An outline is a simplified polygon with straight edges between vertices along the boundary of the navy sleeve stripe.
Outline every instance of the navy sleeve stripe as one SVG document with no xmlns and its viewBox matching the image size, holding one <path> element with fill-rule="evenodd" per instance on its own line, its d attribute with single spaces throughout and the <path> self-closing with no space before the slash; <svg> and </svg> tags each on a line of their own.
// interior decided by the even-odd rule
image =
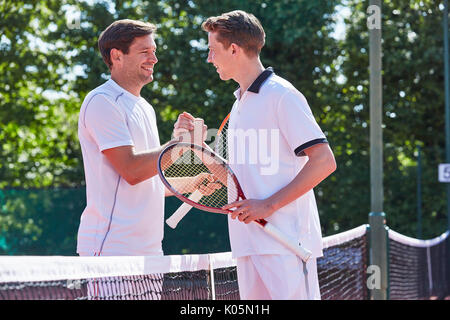
<svg viewBox="0 0 450 320">
<path fill-rule="evenodd" d="M 303 151 L 306 149 L 317 144 L 328 143 L 327 139 L 325 138 L 319 138 L 321 139 L 316 139 L 308 142 L 296 148 L 294 152 L 295 152 L 296 156 L 306 156 L 305 152 Z"/>
</svg>

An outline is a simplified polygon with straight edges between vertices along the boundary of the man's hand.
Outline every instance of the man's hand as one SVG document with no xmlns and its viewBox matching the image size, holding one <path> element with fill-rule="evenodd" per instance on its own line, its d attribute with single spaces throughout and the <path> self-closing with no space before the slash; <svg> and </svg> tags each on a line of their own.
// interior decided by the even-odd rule
<svg viewBox="0 0 450 320">
<path fill-rule="evenodd" d="M 197 188 L 203 195 L 204 196 L 208 196 L 215 192 L 218 189 L 222 188 L 222 184 L 218 183 L 212 175 L 208 173 L 201 173 L 195 177 L 195 180 L 193 184 L 194 186 L 194 192 Z"/>
<path fill-rule="evenodd" d="M 247 224 L 255 220 L 264 219 L 268 217 L 273 214 L 275 210 L 273 208 L 270 202 L 266 199 L 262 200 L 250 199 L 239 201 L 228 204 L 221 208 L 226 210 L 236 208 L 231 214 L 231 218 L 234 219 L 238 218 L 238 220 Z"/>
<path fill-rule="evenodd" d="M 194 120 L 195 118 L 190 114 L 186 112 L 182 112 L 184 113 L 179 114 L 178 118 L 174 125 L 173 136 L 174 138 L 178 138 L 182 136 L 184 134 L 194 129 Z"/>
<path fill-rule="evenodd" d="M 199 118 L 194 118 L 190 113 L 184 112 L 179 115 L 177 120 L 174 125 L 173 136 L 176 139 L 180 141 L 194 143 L 201 145 L 206 138 L 207 128 L 206 124 L 204 126 L 203 120 Z M 194 121 L 200 123 L 201 132 L 195 132 L 195 125 Z"/>
<path fill-rule="evenodd" d="M 203 196 L 208 196 L 215 192 L 218 189 L 222 188 L 224 186 L 218 182 L 212 174 L 203 172 L 193 177 L 172 177 L 167 179 L 177 192 L 182 193 L 192 193 L 199 189 Z"/>
</svg>

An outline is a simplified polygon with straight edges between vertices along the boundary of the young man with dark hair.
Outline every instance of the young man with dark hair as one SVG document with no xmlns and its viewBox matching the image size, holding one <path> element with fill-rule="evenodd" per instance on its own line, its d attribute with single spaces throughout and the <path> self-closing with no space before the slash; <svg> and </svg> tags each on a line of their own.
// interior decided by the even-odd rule
<svg viewBox="0 0 450 320">
<path fill-rule="evenodd" d="M 155 112 L 153 108 L 140 94 L 142 88 L 153 80 L 154 67 L 157 62 L 156 51 L 157 47 L 154 38 L 156 28 L 153 24 L 127 19 L 114 22 L 100 35 L 98 45 L 104 61 L 110 69 L 111 79 L 93 90 L 85 97 L 79 116 L 78 131 L 83 157 L 86 181 L 87 205 L 82 214 L 78 234 L 77 252 L 82 256 L 115 255 L 162 255 L 162 241 L 163 237 L 165 188 L 157 174 L 157 159 L 164 146 L 160 145 Z M 176 127 L 186 130 L 193 130 L 193 116 L 185 113 L 177 120 Z"/>
<path fill-rule="evenodd" d="M 228 144 L 229 164 L 236 175 L 248 199 L 227 205 L 225 209 L 235 209 L 228 219 L 231 246 L 237 265 L 240 294 L 242 299 L 321 299 L 317 274 L 316 258 L 322 256 L 322 243 L 320 223 L 313 188 L 336 169 L 335 159 L 325 136 L 316 122 L 305 97 L 289 82 L 275 74 L 272 68 L 265 69 L 260 60 L 259 54 L 265 42 L 265 33 L 261 24 L 254 15 L 238 10 L 207 19 L 201 27 L 208 33 L 209 56 L 207 61 L 214 65 L 222 81 L 232 79 L 240 85 L 234 93 L 236 100 L 231 110 L 228 128 Z M 288 249 L 262 231 L 252 220 L 263 218 L 274 224 L 286 234 L 296 239 L 313 253 L 306 265 Z M 251 162 L 254 150 L 264 148 L 275 165 L 268 171 L 266 159 Z M 253 132 L 256 137 L 257 149 L 248 141 Z M 255 152 L 261 157 L 261 149 Z"/>
</svg>

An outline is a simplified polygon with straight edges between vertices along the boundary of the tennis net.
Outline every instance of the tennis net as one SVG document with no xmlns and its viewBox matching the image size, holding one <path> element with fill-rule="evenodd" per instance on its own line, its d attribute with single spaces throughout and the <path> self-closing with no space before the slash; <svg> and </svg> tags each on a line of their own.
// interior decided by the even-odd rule
<svg viewBox="0 0 450 320">
<path fill-rule="evenodd" d="M 317 260 L 317 265 L 321 298 L 324 300 L 365 300 L 369 298 L 366 282 L 367 277 L 366 272 L 368 265 L 369 254 L 368 243 L 368 225 L 362 225 L 362 226 L 331 236 L 323 238 L 324 255 Z"/>
<path fill-rule="evenodd" d="M 239 294 L 235 261 L 231 256 L 231 252 L 199 255 L 181 255 L 150 257 L 79 257 L 45 256 L 0 256 L 0 299 L 7 300 L 70 300 L 74 299 L 89 300 L 209 300 L 239 300 Z M 366 234 L 368 227 L 364 225 L 347 232 L 324 238 L 324 256 L 318 259 L 319 282 L 323 299 L 367 299 L 367 292 L 365 282 L 365 273 L 367 262 Z"/>
<path fill-rule="evenodd" d="M 420 240 L 408 237 L 389 229 L 388 234 L 388 253 L 389 269 L 388 273 L 389 293 L 389 299 L 394 300 L 442 299 L 450 293 L 450 245 L 449 230 L 440 236 L 429 240 Z"/>
<path fill-rule="evenodd" d="M 239 299 L 234 262 L 229 252 L 205 255 L 153 256 L 121 257 L 70 257 L 38 256 L 0 257 L 0 299 L 13 300 L 48 300 L 74 300 L 195 300 L 218 299 Z"/>
</svg>

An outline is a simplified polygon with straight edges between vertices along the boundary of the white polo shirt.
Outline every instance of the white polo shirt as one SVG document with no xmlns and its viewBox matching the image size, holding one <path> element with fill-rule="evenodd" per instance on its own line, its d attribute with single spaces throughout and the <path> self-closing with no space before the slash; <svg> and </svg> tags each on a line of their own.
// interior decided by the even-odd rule
<svg viewBox="0 0 450 320">
<path fill-rule="evenodd" d="M 90 92 L 84 100 L 79 114 L 78 133 L 82 151 L 86 182 L 87 205 L 82 214 L 78 234 L 77 253 L 113 255 L 162 255 L 162 247 L 164 211 L 164 187 L 158 175 L 133 186 L 127 183 L 116 171 L 102 152 L 103 150 L 116 147 L 130 145 L 135 147 L 136 153 L 159 147 L 160 144 L 154 108 L 143 98 L 135 96 L 121 87 L 111 79 Z"/>
<path fill-rule="evenodd" d="M 240 183 L 247 199 L 266 199 L 290 183 L 300 171 L 308 160 L 303 151 L 307 148 L 319 143 L 328 143 L 324 134 L 316 122 L 305 97 L 289 82 L 274 74 L 272 68 L 268 68 L 261 74 L 240 98 L 240 88 L 234 92 L 237 99 L 234 104 L 230 116 L 228 131 L 229 162 Z M 317 257 L 322 256 L 322 239 L 319 217 L 313 189 L 274 213 L 266 219 L 290 237 L 297 239 Z M 267 234 L 254 223 L 246 224 L 228 217 L 231 246 L 234 257 L 265 254 L 292 254 L 289 250 Z"/>
</svg>

